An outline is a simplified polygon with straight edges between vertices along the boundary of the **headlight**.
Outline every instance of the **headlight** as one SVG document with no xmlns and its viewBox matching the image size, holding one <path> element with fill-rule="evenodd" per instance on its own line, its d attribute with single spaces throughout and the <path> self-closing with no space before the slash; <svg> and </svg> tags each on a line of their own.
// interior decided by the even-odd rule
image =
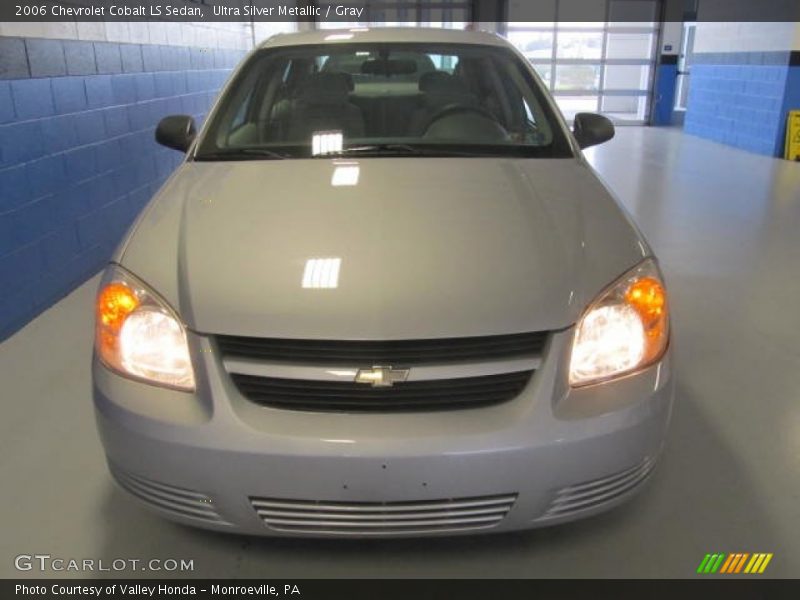
<svg viewBox="0 0 800 600">
<path fill-rule="evenodd" d="M 195 382 L 184 326 L 166 303 L 140 281 L 118 266 L 111 266 L 103 278 L 97 297 L 96 312 L 96 333 L 95 346 L 99 357 L 105 365 L 123 375 L 151 383 L 188 391 L 194 390 Z"/>
<path fill-rule="evenodd" d="M 569 381 L 571 386 L 580 386 L 607 380 L 641 369 L 659 360 L 666 350 L 669 337 L 669 312 L 664 282 L 653 259 L 648 259 L 616 281 L 591 303 L 578 323 L 574 337 L 569 370 Z"/>
</svg>

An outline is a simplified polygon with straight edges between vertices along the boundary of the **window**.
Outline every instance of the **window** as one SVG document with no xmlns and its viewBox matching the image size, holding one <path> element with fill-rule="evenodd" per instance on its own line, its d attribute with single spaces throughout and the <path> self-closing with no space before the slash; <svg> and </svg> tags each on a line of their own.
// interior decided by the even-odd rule
<svg viewBox="0 0 800 600">
<path fill-rule="evenodd" d="M 530 5 L 514 1 L 509 4 L 509 19 L 507 36 L 531 62 L 553 94 L 566 117 L 571 120 L 577 112 L 602 112 L 619 123 L 643 123 L 648 117 L 657 39 L 656 0 L 598 0 L 591 15 L 585 14 L 586 3 L 572 0 L 544 0 L 536 9 L 545 17 L 563 20 L 550 22 L 523 22 L 514 20 L 515 15 L 528 16 Z M 583 21 L 565 21 L 573 15 L 579 18 L 596 19 Z"/>
<path fill-rule="evenodd" d="M 357 2 L 351 2 L 354 6 L 363 7 L 365 11 L 362 22 L 358 23 L 329 20 L 316 22 L 315 26 L 319 29 L 328 29 L 362 27 L 366 25 L 373 27 L 416 26 L 429 27 L 439 27 L 453 29 L 464 29 L 471 20 L 471 0 L 419 0 L 394 2 L 383 0 L 362 0 Z M 333 11 L 337 5 L 348 5 L 348 2 L 335 2 L 325 0 L 318 2 L 324 14 L 328 7 Z"/>
<path fill-rule="evenodd" d="M 252 96 L 252 92 L 249 96 L 244 99 L 239 110 L 234 117 L 231 123 L 231 130 L 234 131 L 245 125 L 248 116 L 248 112 Z"/>
<path fill-rule="evenodd" d="M 447 72 L 451 74 L 454 72 L 458 64 L 458 57 L 454 56 L 438 55 L 429 54 L 428 56 L 436 69 Z"/>
<path fill-rule="evenodd" d="M 198 149 L 197 160 L 243 160 L 255 158 L 312 158 L 322 155 L 349 155 L 570 157 L 573 153 L 546 100 L 545 92 L 515 53 L 501 47 L 460 44 L 405 43 L 324 44 L 261 49 L 247 60 L 223 98 Z"/>
</svg>

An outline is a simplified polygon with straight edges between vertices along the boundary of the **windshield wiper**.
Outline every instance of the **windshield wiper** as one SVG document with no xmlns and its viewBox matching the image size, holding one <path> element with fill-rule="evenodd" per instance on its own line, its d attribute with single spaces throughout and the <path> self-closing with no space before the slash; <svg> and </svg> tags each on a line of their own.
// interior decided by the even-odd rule
<svg viewBox="0 0 800 600">
<path fill-rule="evenodd" d="M 280 160 L 290 158 L 289 155 L 284 154 L 264 148 L 231 148 L 228 149 L 200 154 L 194 158 L 198 161 L 227 161 L 250 160 Z"/>
<path fill-rule="evenodd" d="M 460 150 L 455 150 L 445 147 L 441 148 L 431 147 L 422 147 L 409 144 L 397 143 L 391 143 L 387 144 L 378 144 L 350 147 L 337 152 L 329 153 L 319 156 L 321 157 L 332 156 L 396 156 L 400 155 L 417 156 L 425 156 L 446 157 L 451 156 L 462 157 L 487 156 L 487 152 L 472 152 Z"/>
</svg>

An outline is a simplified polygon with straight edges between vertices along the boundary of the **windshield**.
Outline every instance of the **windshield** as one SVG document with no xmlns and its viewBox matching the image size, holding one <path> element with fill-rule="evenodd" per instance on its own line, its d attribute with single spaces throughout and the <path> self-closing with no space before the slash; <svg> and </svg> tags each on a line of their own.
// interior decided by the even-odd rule
<svg viewBox="0 0 800 600">
<path fill-rule="evenodd" d="M 341 155 L 494 156 L 572 157 L 572 151 L 541 89 L 524 63 L 508 48 L 475 45 L 406 43 L 402 44 L 338 44 L 286 47 L 259 51 L 248 60 L 225 95 L 195 155 L 195 160 L 238 160 L 308 158 Z"/>
</svg>

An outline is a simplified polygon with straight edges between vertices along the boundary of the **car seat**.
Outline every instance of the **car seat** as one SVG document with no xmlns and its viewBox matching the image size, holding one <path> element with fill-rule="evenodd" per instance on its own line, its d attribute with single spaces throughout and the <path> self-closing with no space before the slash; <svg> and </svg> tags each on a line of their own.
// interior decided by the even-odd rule
<svg viewBox="0 0 800 600">
<path fill-rule="evenodd" d="M 346 138 L 364 137 L 364 119 L 360 108 L 350 102 L 349 95 L 353 88 L 352 78 L 344 72 L 322 72 L 313 75 L 303 82 L 289 117 L 287 140 L 291 142 L 308 142 L 316 131 L 342 131 Z"/>
<path fill-rule="evenodd" d="M 422 75 L 419 80 L 419 89 L 423 94 L 423 105 L 414 112 L 411 117 L 407 134 L 412 137 L 419 137 L 423 135 L 428 124 L 433 116 L 446 107 L 451 105 L 472 106 L 478 107 L 476 96 L 470 92 L 461 79 L 443 71 L 434 71 Z"/>
</svg>

